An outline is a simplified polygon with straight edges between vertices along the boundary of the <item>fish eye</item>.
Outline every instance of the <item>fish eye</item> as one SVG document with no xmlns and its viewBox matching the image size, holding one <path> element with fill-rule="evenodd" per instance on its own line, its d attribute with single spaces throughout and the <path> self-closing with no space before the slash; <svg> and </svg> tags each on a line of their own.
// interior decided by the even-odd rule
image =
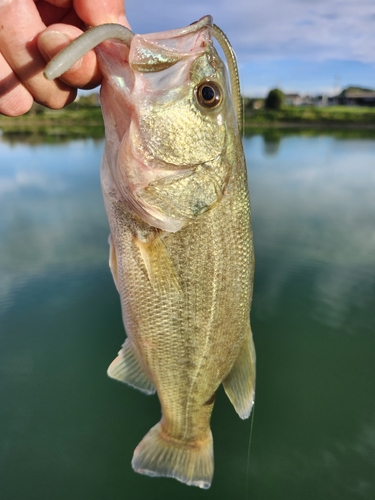
<svg viewBox="0 0 375 500">
<path fill-rule="evenodd" d="M 196 88 L 196 96 L 199 103 L 202 107 L 210 109 L 216 108 L 221 103 L 222 99 L 222 94 L 221 90 L 217 84 L 210 81 L 206 81 L 199 84 Z"/>
</svg>

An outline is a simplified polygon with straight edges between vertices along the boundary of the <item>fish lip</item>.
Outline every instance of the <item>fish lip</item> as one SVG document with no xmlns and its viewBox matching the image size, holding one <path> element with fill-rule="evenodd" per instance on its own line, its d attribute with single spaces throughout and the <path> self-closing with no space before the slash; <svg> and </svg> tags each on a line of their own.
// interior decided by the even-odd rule
<svg viewBox="0 0 375 500">
<path fill-rule="evenodd" d="M 206 15 L 204 16 L 198 20 L 192 23 L 181 31 L 184 33 L 192 33 L 196 31 L 198 31 L 204 27 L 209 26 L 213 27 L 213 17 L 210 15 Z"/>
</svg>

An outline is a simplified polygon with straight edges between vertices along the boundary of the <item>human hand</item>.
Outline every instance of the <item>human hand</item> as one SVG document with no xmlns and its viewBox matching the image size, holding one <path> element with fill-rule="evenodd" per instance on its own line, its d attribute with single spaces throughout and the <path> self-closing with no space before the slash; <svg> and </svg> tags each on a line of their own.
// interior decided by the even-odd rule
<svg viewBox="0 0 375 500">
<path fill-rule="evenodd" d="M 118 23 L 130 27 L 125 17 L 124 0 L 0 0 L 0 113 L 9 116 L 17 116 L 26 113 L 31 107 L 34 100 L 42 105 L 55 109 L 60 109 L 74 100 L 78 88 L 90 89 L 101 83 L 101 75 L 98 69 L 95 51 L 89 52 L 58 80 L 49 81 L 42 75 L 47 62 L 85 30 L 87 26 L 94 26 L 105 23 Z"/>
</svg>

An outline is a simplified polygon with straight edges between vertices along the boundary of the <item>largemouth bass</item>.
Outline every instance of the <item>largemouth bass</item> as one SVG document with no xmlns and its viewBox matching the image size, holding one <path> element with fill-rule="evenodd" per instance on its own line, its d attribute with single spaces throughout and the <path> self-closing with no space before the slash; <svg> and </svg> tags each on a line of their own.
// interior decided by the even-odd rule
<svg viewBox="0 0 375 500">
<path fill-rule="evenodd" d="M 105 148 L 101 170 L 102 189 L 110 227 L 110 267 L 120 296 L 127 340 L 108 370 L 109 376 L 150 394 L 158 392 L 163 417 L 146 435 L 135 450 L 132 465 L 136 471 L 148 475 L 173 477 L 187 484 L 209 488 L 213 474 L 213 444 L 210 422 L 216 391 L 221 383 L 238 414 L 243 419 L 249 417 L 253 405 L 255 377 L 255 354 L 250 326 L 250 306 L 252 297 L 254 262 L 247 177 L 239 124 L 225 66 L 212 43 L 212 17 L 207 16 L 187 28 L 148 35 L 135 35 L 126 40 L 107 40 L 96 48 L 103 77 L 101 98 L 106 134 Z M 122 38 L 112 34 L 106 38 Z"/>
</svg>

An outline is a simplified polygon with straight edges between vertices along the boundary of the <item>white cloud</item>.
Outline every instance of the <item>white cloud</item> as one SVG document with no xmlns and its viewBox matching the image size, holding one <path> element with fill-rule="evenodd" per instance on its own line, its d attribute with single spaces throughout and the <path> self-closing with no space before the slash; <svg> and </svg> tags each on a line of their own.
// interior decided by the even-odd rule
<svg viewBox="0 0 375 500">
<path fill-rule="evenodd" d="M 251 2 L 247 0 L 217 1 L 210 0 L 202 1 L 191 1 L 177 5 L 171 0 L 160 0 L 156 2 L 139 3 L 134 0 L 127 0 L 127 11 L 129 19 L 136 31 L 144 32 L 164 30 L 186 25 L 205 14 L 212 14 L 215 22 L 227 33 L 241 60 L 263 58 L 300 58 L 318 61 L 333 59 L 375 62 L 373 27 L 375 18 L 375 2 L 371 0 L 287 0 L 264 0 L 260 2 Z"/>
</svg>

